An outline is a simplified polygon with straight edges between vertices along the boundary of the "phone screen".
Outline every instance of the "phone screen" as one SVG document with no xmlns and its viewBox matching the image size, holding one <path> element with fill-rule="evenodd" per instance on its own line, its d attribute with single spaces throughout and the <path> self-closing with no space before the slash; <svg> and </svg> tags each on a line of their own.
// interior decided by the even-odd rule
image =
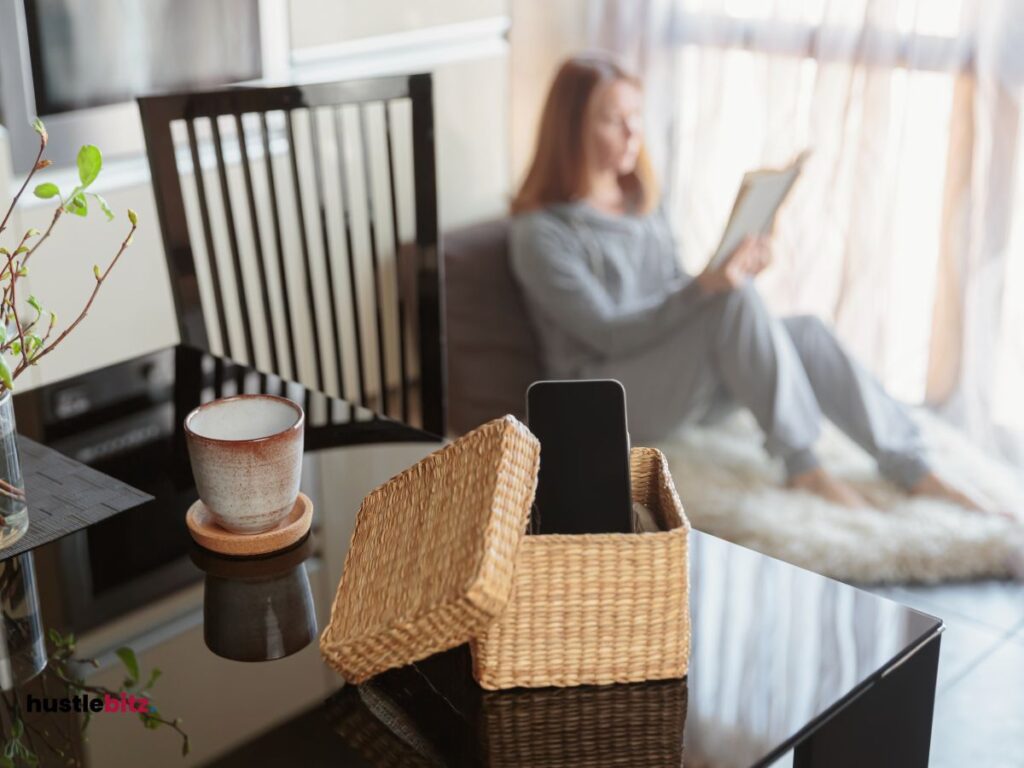
<svg viewBox="0 0 1024 768">
<path fill-rule="evenodd" d="M 610 380 L 547 381 L 532 383 L 527 394 L 527 418 L 529 427 L 541 444 L 539 476 L 531 531 L 538 533 L 571 533 L 629 532 L 631 528 L 631 501 L 629 467 L 629 443 L 624 389 L 618 381 Z"/>
</svg>

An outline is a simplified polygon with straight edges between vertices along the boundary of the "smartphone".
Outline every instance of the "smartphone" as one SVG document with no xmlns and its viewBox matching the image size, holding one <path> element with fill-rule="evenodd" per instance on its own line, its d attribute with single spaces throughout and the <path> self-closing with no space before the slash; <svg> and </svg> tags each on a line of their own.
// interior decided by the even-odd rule
<svg viewBox="0 0 1024 768">
<path fill-rule="evenodd" d="M 632 510 L 629 465 L 629 446 L 625 392 L 621 383 L 611 379 L 534 382 L 527 390 L 527 419 L 529 428 L 541 443 L 539 478 L 530 529 L 534 533 L 573 533 L 631 532 Z"/>
</svg>

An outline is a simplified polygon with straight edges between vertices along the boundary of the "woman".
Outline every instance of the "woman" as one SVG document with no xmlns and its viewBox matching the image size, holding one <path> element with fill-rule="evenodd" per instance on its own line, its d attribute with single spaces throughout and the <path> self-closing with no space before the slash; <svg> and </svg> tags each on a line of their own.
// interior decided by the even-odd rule
<svg viewBox="0 0 1024 768">
<path fill-rule="evenodd" d="M 631 434 L 649 440 L 663 437 L 685 422 L 706 421 L 738 404 L 751 410 L 764 434 L 767 451 L 784 462 L 788 485 L 848 506 L 868 506 L 859 493 L 821 467 L 814 450 L 823 416 L 828 418 L 875 458 L 882 473 L 912 494 L 936 496 L 976 510 L 978 504 L 937 477 L 926 461 L 918 430 L 904 408 L 846 353 L 823 323 L 813 316 L 774 318 L 765 306 L 751 280 L 771 262 L 767 239 L 746 240 L 721 266 L 692 277 L 681 270 L 643 143 L 641 82 L 612 61 L 597 57 L 576 57 L 565 62 L 557 74 L 544 107 L 534 159 L 512 207 L 511 263 L 542 345 L 546 374 L 552 378 L 616 378 L 627 388 Z"/>
</svg>

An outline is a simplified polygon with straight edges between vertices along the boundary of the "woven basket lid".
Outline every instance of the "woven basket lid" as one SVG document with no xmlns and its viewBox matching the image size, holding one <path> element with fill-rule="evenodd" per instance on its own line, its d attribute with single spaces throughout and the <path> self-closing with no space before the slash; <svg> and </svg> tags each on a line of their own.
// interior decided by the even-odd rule
<svg viewBox="0 0 1024 768">
<path fill-rule="evenodd" d="M 389 668 L 402 666 L 464 643 L 481 633 L 503 609 L 510 597 L 516 552 L 526 527 L 536 487 L 540 452 L 539 441 L 513 416 L 489 422 L 435 452 L 371 492 L 362 503 L 330 619 L 320 641 L 322 656 L 349 682 L 358 683 Z"/>
</svg>

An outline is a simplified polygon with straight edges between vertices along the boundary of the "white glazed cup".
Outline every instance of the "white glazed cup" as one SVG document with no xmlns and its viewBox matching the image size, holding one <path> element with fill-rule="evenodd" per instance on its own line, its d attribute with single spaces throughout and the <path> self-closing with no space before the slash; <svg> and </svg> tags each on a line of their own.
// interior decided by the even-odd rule
<svg viewBox="0 0 1024 768">
<path fill-rule="evenodd" d="M 303 450 L 304 413 L 300 406 L 282 397 L 259 394 L 246 394 L 212 401 L 196 408 L 185 419 L 184 426 L 193 475 L 200 498 L 221 527 L 233 533 L 254 534 L 269 530 L 282 521 L 292 509 L 298 496 Z"/>
</svg>

